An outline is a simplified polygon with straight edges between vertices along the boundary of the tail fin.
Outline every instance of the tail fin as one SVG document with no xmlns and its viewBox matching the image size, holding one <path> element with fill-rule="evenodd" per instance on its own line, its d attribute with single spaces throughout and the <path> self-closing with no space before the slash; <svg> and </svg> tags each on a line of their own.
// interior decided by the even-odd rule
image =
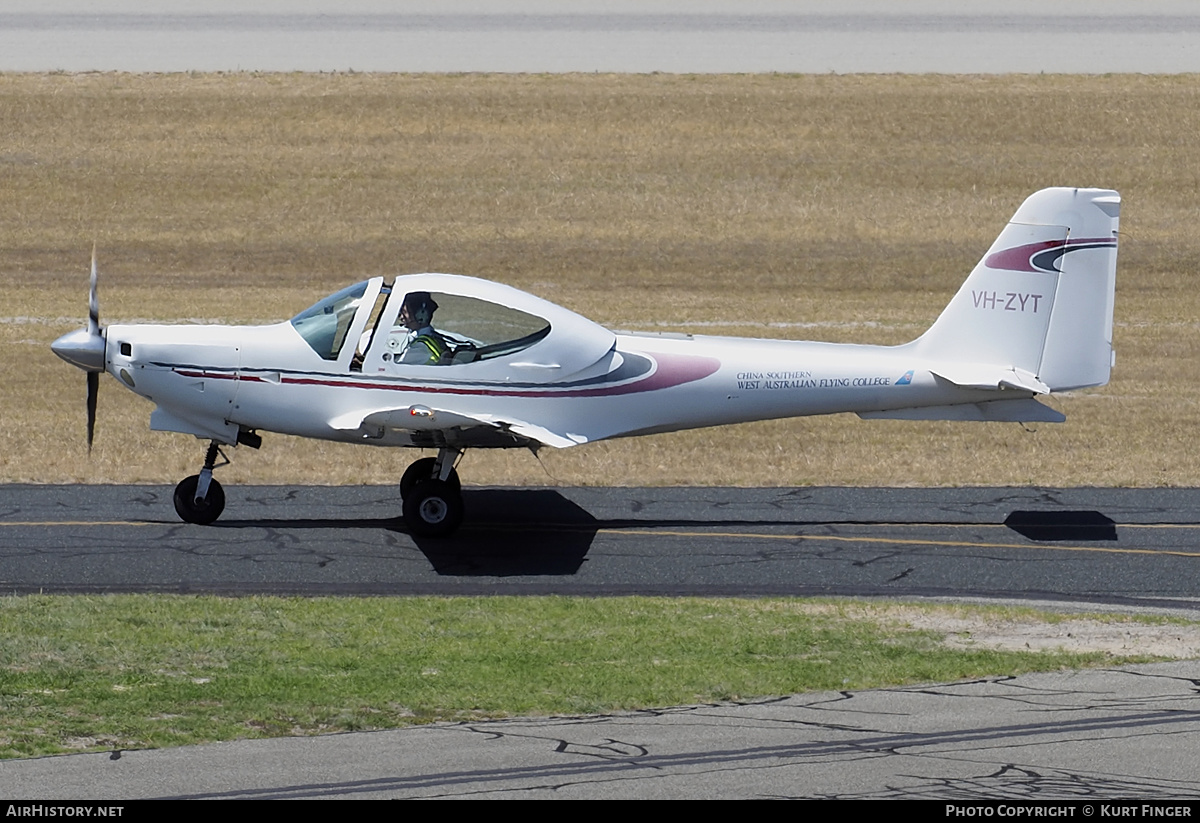
<svg viewBox="0 0 1200 823">
<path fill-rule="evenodd" d="M 1112 363 L 1112 328 L 1120 197 L 1114 190 L 1053 188 L 1036 192 L 1025 201 L 932 327 L 911 345 L 916 353 L 932 362 L 931 370 L 956 384 L 982 387 L 1004 385 L 1044 392 L 1107 384 Z M 996 374 L 1011 374 L 997 381 Z"/>
</svg>

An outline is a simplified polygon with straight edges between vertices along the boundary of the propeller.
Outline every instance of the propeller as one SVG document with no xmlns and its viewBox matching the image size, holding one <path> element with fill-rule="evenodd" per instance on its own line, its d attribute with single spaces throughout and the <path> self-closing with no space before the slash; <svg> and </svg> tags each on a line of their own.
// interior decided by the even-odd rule
<svg viewBox="0 0 1200 823">
<path fill-rule="evenodd" d="M 91 452 L 94 436 L 99 380 L 99 376 L 105 369 L 105 333 L 99 323 L 98 294 L 98 277 L 96 259 L 96 249 L 94 244 L 92 252 L 89 297 L 89 312 L 87 329 L 74 331 L 60 337 L 51 344 L 52 350 L 61 358 L 87 372 L 87 440 L 89 452 Z"/>
<path fill-rule="evenodd" d="M 91 258 L 89 285 L 89 306 L 88 329 L 89 335 L 100 335 L 98 299 L 98 277 L 96 247 L 94 242 Z"/>
<path fill-rule="evenodd" d="M 98 275 L 96 255 L 96 245 L 94 241 L 91 258 L 89 285 L 89 302 L 88 331 L 89 339 L 98 338 L 106 343 L 99 324 L 98 289 Z M 99 382 L 99 372 L 89 370 L 86 375 L 87 385 L 87 393 L 86 406 L 87 410 L 86 435 L 89 454 L 91 454 L 94 438 Z"/>
<path fill-rule="evenodd" d="M 94 438 L 98 393 L 99 379 L 100 373 L 92 371 L 86 373 L 87 387 L 87 398 L 86 402 L 87 408 L 86 436 L 89 455 L 91 454 Z"/>
</svg>

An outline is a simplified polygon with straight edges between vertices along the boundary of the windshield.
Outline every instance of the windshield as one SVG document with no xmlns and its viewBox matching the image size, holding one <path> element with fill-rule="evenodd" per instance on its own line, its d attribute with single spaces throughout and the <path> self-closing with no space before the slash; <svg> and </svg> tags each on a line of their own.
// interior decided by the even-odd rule
<svg viewBox="0 0 1200 823">
<path fill-rule="evenodd" d="M 340 291 L 322 300 L 299 314 L 290 321 L 292 325 L 318 355 L 327 360 L 336 360 L 343 346 L 354 316 L 368 286 L 367 280 Z"/>
</svg>

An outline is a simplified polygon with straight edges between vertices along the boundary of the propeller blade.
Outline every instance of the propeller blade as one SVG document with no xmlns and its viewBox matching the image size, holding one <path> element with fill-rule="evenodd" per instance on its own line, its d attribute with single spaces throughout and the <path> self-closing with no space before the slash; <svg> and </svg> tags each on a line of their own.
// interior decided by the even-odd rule
<svg viewBox="0 0 1200 823">
<path fill-rule="evenodd" d="M 90 371 L 87 374 L 87 442 L 89 454 L 91 454 L 94 437 L 100 372 Z"/>
<path fill-rule="evenodd" d="M 100 330 L 99 321 L 98 296 L 98 277 L 96 255 L 96 246 L 94 242 L 92 253 L 90 274 L 89 307 L 88 329 L 89 335 L 98 335 Z"/>
</svg>

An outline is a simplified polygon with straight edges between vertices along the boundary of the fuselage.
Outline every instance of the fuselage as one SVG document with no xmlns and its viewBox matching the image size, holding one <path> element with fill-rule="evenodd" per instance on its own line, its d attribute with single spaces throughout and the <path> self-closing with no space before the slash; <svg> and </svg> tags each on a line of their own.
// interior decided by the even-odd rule
<svg viewBox="0 0 1200 823">
<path fill-rule="evenodd" d="M 411 365 L 373 372 L 349 361 L 345 365 L 317 358 L 290 323 L 256 327 L 112 325 L 107 331 L 106 370 L 133 391 L 157 404 L 151 426 L 233 444 L 239 431 L 259 430 L 330 440 L 392 446 L 429 445 L 429 440 L 412 434 L 431 427 L 414 420 L 415 427 L 355 425 L 373 413 L 416 409 L 476 420 L 520 421 L 565 436 L 565 445 L 616 437 L 786 417 L 947 405 L 1032 396 L 1028 392 L 962 389 L 934 376 L 908 346 L 891 347 L 682 335 L 613 335 L 613 345 L 592 363 L 563 376 L 547 376 L 556 357 L 535 347 L 515 354 L 510 364 Z M 520 437 L 496 445 L 528 445 Z"/>
</svg>

